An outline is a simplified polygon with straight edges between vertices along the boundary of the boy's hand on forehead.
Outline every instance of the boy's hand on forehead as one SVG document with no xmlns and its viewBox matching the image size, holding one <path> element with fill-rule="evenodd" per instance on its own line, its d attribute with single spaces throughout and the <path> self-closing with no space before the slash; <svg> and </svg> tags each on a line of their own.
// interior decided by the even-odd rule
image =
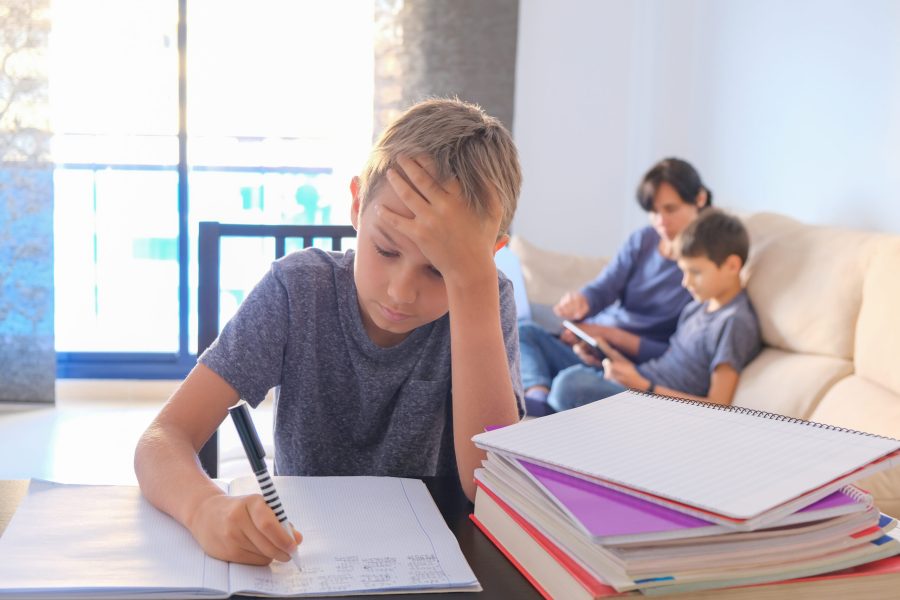
<svg viewBox="0 0 900 600">
<path fill-rule="evenodd" d="M 488 200 L 488 210 L 482 215 L 477 214 L 462 195 L 461 187 L 455 176 L 443 182 L 437 182 L 434 165 L 430 160 L 420 157 L 414 159 L 402 157 L 396 162 L 403 173 L 393 169 L 388 171 L 387 179 L 397 196 L 413 214 L 411 218 L 398 214 L 382 204 L 378 206 L 379 215 L 415 244 L 423 254 L 448 282 L 465 283 L 466 279 L 489 275 L 496 277 L 493 259 L 502 213 L 499 200 L 494 193 Z"/>
</svg>

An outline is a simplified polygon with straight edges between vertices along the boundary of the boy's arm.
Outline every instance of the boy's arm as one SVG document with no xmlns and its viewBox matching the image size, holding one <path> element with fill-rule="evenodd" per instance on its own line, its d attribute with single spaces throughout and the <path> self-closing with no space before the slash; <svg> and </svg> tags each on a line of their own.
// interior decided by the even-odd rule
<svg viewBox="0 0 900 600">
<path fill-rule="evenodd" d="M 447 285 L 450 314 L 454 446 L 462 486 L 469 498 L 474 499 L 474 470 L 480 466 L 485 454 L 470 439 L 490 425 L 505 425 L 515 423 L 519 417 L 501 326 L 499 307 L 499 297 L 496 270 L 492 276 L 474 285 Z"/>
<path fill-rule="evenodd" d="M 715 367 L 711 375 L 708 395 L 704 397 L 691 394 L 660 385 L 655 382 L 654 393 L 669 396 L 674 396 L 697 401 L 726 405 L 730 405 L 739 380 L 740 374 L 733 366 L 727 363 L 721 363 Z M 624 386 L 641 391 L 645 391 L 649 389 L 651 381 L 642 375 L 629 360 L 617 356 L 616 360 L 603 360 L 604 377 L 615 381 Z"/>
<path fill-rule="evenodd" d="M 726 405 L 730 405 L 739 380 L 740 374 L 730 364 L 722 363 L 715 368 L 710 378 L 710 386 L 708 395 L 704 397 L 688 394 L 684 392 L 658 385 L 655 388 L 654 393 L 671 396 L 675 396 L 698 401 Z M 644 385 L 641 389 L 646 389 L 649 385 L 649 381 Z"/>
<path fill-rule="evenodd" d="M 135 470 L 142 492 L 149 502 L 187 527 L 208 554 L 219 559 L 252 564 L 268 564 L 272 559 L 289 560 L 288 554 L 296 545 L 280 526 L 274 514 L 259 495 L 229 497 L 207 476 L 200 466 L 196 453 L 226 417 L 228 407 L 239 401 L 238 393 L 223 379 L 203 364 L 198 364 L 175 392 L 140 438 L 135 451 Z"/>
<path fill-rule="evenodd" d="M 398 196 L 415 215 L 410 220 L 394 213 L 385 215 L 401 232 L 412 240 L 443 277 L 448 300 L 451 342 L 454 447 L 461 484 L 470 500 L 474 497 L 474 470 L 481 465 L 484 454 L 470 439 L 490 425 L 502 426 L 518 422 L 518 409 L 510 373 L 501 325 L 498 280 L 493 256 L 498 246 L 500 214 L 499 199 L 493 197 L 488 214 L 479 215 L 468 208 L 455 180 L 439 185 L 419 162 L 402 158 L 397 161 L 413 186 L 393 171 L 388 171 L 388 179 Z"/>
</svg>

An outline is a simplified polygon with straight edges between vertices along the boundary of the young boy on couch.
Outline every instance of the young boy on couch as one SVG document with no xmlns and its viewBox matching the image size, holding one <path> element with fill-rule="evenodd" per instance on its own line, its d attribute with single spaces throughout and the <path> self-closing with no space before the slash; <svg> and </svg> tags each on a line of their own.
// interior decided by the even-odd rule
<svg viewBox="0 0 900 600">
<path fill-rule="evenodd" d="M 680 234 L 676 242 L 677 263 L 683 274 L 682 284 L 695 299 L 681 311 L 676 331 L 671 338 L 669 348 L 658 358 L 636 365 L 620 354 L 615 353 L 601 361 L 591 354 L 585 342 L 575 345 L 575 351 L 587 364 L 577 365 L 564 370 L 556 377 L 547 402 L 556 411 L 573 408 L 620 392 L 627 388 L 725 405 L 731 403 L 742 370 L 761 350 L 761 339 L 758 321 L 740 278 L 740 273 L 749 253 L 749 235 L 740 220 L 721 211 L 711 209 L 703 213 Z"/>
</svg>

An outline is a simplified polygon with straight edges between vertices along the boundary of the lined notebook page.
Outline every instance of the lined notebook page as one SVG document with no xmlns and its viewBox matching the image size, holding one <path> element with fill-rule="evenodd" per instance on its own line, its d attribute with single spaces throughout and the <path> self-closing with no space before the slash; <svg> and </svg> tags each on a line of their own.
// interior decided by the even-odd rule
<svg viewBox="0 0 900 600">
<path fill-rule="evenodd" d="M 378 477 L 275 477 L 274 482 L 289 517 L 304 537 L 298 551 L 303 570 L 299 572 L 292 563 L 275 563 L 266 567 L 232 564 L 230 571 L 230 590 L 234 593 L 274 595 L 307 595 L 369 593 L 406 590 L 441 591 L 457 589 L 479 590 L 478 582 L 423 482 L 413 479 Z M 232 481 L 230 494 L 258 493 L 258 483 L 251 476 Z"/>
<path fill-rule="evenodd" d="M 148 503 L 137 486 L 80 486 L 32 480 L 27 494 L 0 539 L 0 598 L 147 598 L 226 597 L 240 592 L 255 595 L 330 595 L 414 591 L 477 591 L 481 589 L 458 544 L 422 481 L 387 477 L 275 477 L 276 485 L 289 514 L 305 537 L 299 551 L 303 572 L 289 562 L 260 567 L 224 562 L 208 557 L 186 528 Z M 230 485 L 230 494 L 259 493 L 255 477 L 238 478 Z"/>
<path fill-rule="evenodd" d="M 744 413 L 737 410 L 724 410 L 628 391 L 578 408 L 476 435 L 474 439 L 479 447 L 509 454 L 616 483 L 736 519 L 749 519 L 846 474 L 900 448 L 900 441 L 816 426 L 810 423 L 779 420 L 773 415 Z"/>
<path fill-rule="evenodd" d="M 228 563 L 207 557 L 187 529 L 151 505 L 142 497 L 138 486 L 82 486 L 32 480 L 28 492 L 0 540 L 0 596 L 16 588 L 35 596 L 76 595 L 79 591 L 83 597 L 109 595 L 109 590 L 118 590 L 120 596 L 139 593 L 154 594 L 161 598 L 174 590 L 191 591 L 198 595 L 200 590 L 206 590 L 208 595 L 223 597 L 227 595 Z"/>
</svg>

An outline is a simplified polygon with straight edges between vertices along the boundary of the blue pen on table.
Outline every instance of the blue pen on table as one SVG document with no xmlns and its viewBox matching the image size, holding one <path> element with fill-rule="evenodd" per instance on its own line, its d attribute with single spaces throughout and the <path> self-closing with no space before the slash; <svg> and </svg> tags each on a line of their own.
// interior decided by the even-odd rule
<svg viewBox="0 0 900 600">
<path fill-rule="evenodd" d="M 264 460 L 265 452 L 252 421 L 245 401 L 241 401 L 228 409 L 236 428 L 267 505 L 274 513 L 281 525 L 293 540 L 294 530 L 288 519 Z M 302 570 L 302 568 L 296 547 L 291 554 L 292 560 L 298 569 Z"/>
</svg>

